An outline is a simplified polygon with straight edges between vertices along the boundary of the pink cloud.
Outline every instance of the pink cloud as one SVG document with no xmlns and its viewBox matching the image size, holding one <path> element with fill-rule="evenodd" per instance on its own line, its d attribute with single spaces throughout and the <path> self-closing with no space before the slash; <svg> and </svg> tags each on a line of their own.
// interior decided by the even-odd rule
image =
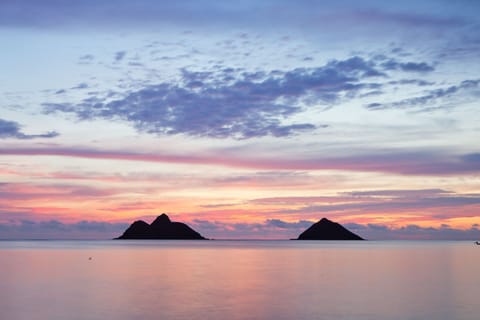
<svg viewBox="0 0 480 320">
<path fill-rule="evenodd" d="M 304 158 L 281 158 L 275 155 L 270 158 L 231 154 L 222 149 L 215 152 L 193 155 L 158 153 L 137 153 L 117 151 L 104 151 L 93 149 L 59 148 L 0 148 L 0 155 L 33 156 L 57 156 L 96 159 L 104 159 L 169 163 L 197 165 L 212 165 L 229 167 L 246 168 L 261 170 L 337 170 L 367 172 L 381 172 L 410 175 L 452 175 L 480 173 L 480 162 L 474 154 L 456 156 L 434 152 L 387 153 L 332 157 Z"/>
</svg>

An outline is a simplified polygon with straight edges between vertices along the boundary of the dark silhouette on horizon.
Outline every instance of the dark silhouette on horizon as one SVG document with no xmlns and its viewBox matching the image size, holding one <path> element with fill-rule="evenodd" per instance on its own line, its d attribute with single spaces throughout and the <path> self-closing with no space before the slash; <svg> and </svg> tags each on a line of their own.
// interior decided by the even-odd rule
<svg viewBox="0 0 480 320">
<path fill-rule="evenodd" d="M 119 237 L 114 239 L 145 239 L 184 240 L 206 240 L 206 239 L 187 225 L 180 222 L 172 222 L 164 212 L 154 220 L 150 225 L 147 223 L 141 220 L 136 221 L 130 225 L 124 233 Z"/>
<path fill-rule="evenodd" d="M 322 218 L 321 220 L 311 226 L 306 230 L 302 233 L 299 236 L 296 240 L 364 240 L 364 239 L 353 233 L 338 223 L 332 222 L 326 218 Z"/>
</svg>

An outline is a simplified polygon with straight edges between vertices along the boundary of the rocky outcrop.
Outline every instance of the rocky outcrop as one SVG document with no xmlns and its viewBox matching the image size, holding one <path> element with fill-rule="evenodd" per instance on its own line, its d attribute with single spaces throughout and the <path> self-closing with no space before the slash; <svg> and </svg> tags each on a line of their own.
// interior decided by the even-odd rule
<svg viewBox="0 0 480 320">
<path fill-rule="evenodd" d="M 205 240 L 205 238 L 184 223 L 178 222 L 172 222 L 166 214 L 161 214 L 150 224 L 147 223 L 141 220 L 136 221 L 132 224 L 127 229 L 121 236 L 115 239 L 172 239 Z"/>
<path fill-rule="evenodd" d="M 322 218 L 321 220 L 311 226 L 301 234 L 299 236 L 296 240 L 365 240 L 348 230 L 346 228 L 339 224 L 331 221 L 326 218 Z"/>
</svg>

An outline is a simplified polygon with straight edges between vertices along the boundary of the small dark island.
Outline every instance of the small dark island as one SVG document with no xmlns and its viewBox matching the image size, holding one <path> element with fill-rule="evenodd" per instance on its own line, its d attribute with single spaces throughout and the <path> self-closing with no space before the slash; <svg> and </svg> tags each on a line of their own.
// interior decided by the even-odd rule
<svg viewBox="0 0 480 320">
<path fill-rule="evenodd" d="M 115 239 L 154 239 L 161 240 L 159 239 L 168 240 L 206 240 L 206 239 L 187 225 L 180 222 L 172 222 L 167 215 L 163 213 L 159 216 L 150 224 L 147 223 L 141 220 L 136 221 L 132 224 L 129 227 L 121 236 Z"/>
<path fill-rule="evenodd" d="M 364 240 L 364 239 L 353 233 L 341 225 L 337 223 L 331 221 L 326 218 L 322 218 L 321 220 L 311 226 L 306 230 L 302 233 L 299 236 L 296 240 Z"/>
</svg>

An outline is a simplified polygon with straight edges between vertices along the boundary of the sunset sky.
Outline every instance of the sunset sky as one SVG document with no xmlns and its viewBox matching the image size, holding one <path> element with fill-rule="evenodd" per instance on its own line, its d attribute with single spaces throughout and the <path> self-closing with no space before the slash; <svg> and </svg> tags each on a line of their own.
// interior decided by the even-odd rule
<svg viewBox="0 0 480 320">
<path fill-rule="evenodd" d="M 0 11 L 0 238 L 110 238 L 119 235 L 131 221 L 141 219 L 150 222 L 163 211 L 173 220 L 186 222 L 207 238 L 292 238 L 323 217 L 339 222 L 367 239 L 480 239 L 480 2 L 475 0 L 453 1 L 297 1 L 275 0 L 256 1 L 58 0 L 1 0 Z"/>
</svg>

